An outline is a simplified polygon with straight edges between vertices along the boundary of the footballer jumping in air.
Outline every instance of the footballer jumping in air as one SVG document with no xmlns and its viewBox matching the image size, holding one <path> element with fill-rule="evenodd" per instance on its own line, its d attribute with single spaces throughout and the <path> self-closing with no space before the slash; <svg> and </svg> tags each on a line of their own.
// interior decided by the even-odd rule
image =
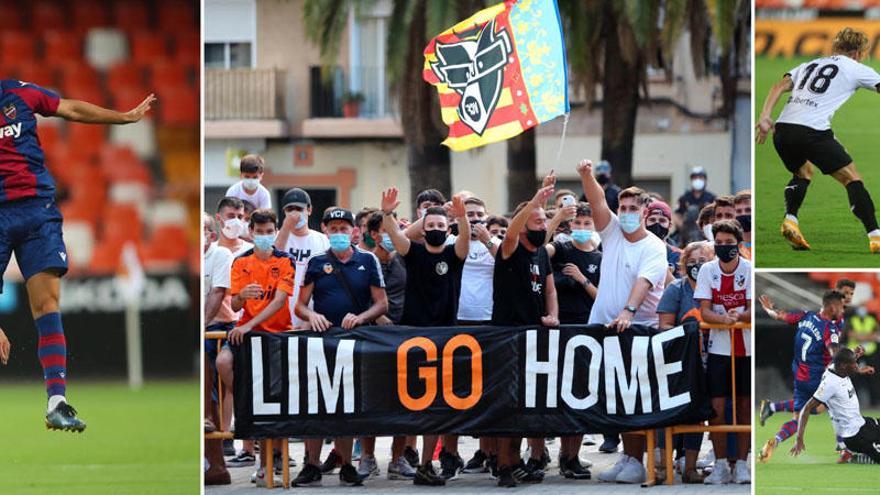
<svg viewBox="0 0 880 495">
<path fill-rule="evenodd" d="M 67 255 L 62 235 L 62 216 L 55 202 L 55 184 L 44 162 L 44 154 L 38 137 L 36 115 L 60 117 L 68 121 L 95 124 L 124 124 L 137 122 L 142 119 L 156 98 L 151 93 L 135 109 L 122 113 L 81 101 L 60 98 L 56 93 L 29 83 L 13 80 L 0 80 L 0 275 L 4 272 L 13 252 L 24 277 L 31 310 L 39 336 L 38 355 L 43 370 L 48 397 L 46 428 L 58 430 L 83 431 L 86 426 L 66 399 L 66 343 L 59 311 L 60 279 L 67 271 Z M 9 353 L 8 340 L 0 330 L 0 356 L 4 365 Z"/>
<path fill-rule="evenodd" d="M 792 174 L 792 178 L 784 190 L 786 214 L 781 227 L 782 236 L 797 250 L 807 250 L 811 248 L 800 231 L 797 215 L 805 197 L 812 178 L 814 164 L 824 174 L 832 176 L 846 188 L 852 213 L 863 223 L 869 239 L 869 250 L 880 255 L 880 237 L 874 204 L 850 156 L 841 143 L 836 140 L 831 129 L 831 120 L 834 114 L 859 88 L 880 91 L 880 74 L 871 68 L 860 63 L 867 51 L 869 40 L 864 33 L 846 27 L 836 35 L 833 41 L 831 56 L 819 58 L 794 68 L 772 87 L 766 99 L 756 127 L 756 142 L 763 145 L 769 132 L 773 130 L 773 141 L 776 151 L 786 167 Z M 781 95 L 787 92 L 792 93 L 775 123 L 770 116 Z"/>
</svg>

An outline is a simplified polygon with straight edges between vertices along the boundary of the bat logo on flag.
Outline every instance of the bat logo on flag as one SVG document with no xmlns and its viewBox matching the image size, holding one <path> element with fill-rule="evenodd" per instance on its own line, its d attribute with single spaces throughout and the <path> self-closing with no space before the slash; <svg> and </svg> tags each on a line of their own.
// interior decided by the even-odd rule
<svg viewBox="0 0 880 495">
<path fill-rule="evenodd" d="M 485 25 L 474 38 L 454 43 L 442 44 L 438 42 L 435 49 L 438 61 L 430 64 L 433 71 L 441 82 L 447 83 L 448 87 L 462 96 L 457 111 L 461 121 L 478 135 L 482 135 L 498 102 L 504 82 L 504 68 L 512 51 L 511 41 L 507 32 L 503 27 L 496 33 L 494 20 Z"/>
</svg>

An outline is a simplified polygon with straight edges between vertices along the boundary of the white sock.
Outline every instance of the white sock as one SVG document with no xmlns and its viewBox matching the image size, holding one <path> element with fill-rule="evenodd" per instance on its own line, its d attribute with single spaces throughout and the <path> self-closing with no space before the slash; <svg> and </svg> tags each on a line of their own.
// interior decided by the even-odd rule
<svg viewBox="0 0 880 495">
<path fill-rule="evenodd" d="M 48 398 L 48 405 L 47 412 L 50 412 L 56 408 L 58 404 L 62 402 L 66 402 L 65 396 L 61 395 L 54 395 Z"/>
<path fill-rule="evenodd" d="M 870 237 L 875 237 L 880 236 L 880 229 L 876 229 L 866 234 Z"/>
<path fill-rule="evenodd" d="M 785 217 L 785 219 L 789 220 L 795 223 L 796 224 L 798 224 L 798 219 L 794 215 L 786 214 Z"/>
<path fill-rule="evenodd" d="M 775 403 L 770 402 L 769 409 L 773 412 L 777 412 L 775 408 Z"/>
</svg>

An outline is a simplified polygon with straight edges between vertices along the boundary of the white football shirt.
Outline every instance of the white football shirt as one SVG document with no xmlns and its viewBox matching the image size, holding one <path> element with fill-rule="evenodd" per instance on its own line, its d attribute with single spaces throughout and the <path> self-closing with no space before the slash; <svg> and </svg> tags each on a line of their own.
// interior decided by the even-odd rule
<svg viewBox="0 0 880 495">
<path fill-rule="evenodd" d="M 309 259 L 313 256 L 324 253 L 330 248 L 329 240 L 325 234 L 310 229 L 308 235 L 304 236 L 298 236 L 293 232 L 289 235 L 285 251 L 293 256 L 295 260 L 295 270 L 294 291 L 289 304 L 293 326 L 295 328 L 303 326 L 304 322 L 294 314 L 294 308 L 299 296 L 299 290 L 305 275 Z"/>
<path fill-rule="evenodd" d="M 834 114 L 854 93 L 859 88 L 875 90 L 880 81 L 880 75 L 875 70 L 844 55 L 835 55 L 828 57 L 822 57 L 800 65 L 787 73 L 793 79 L 793 88 L 787 102 L 776 122 L 802 125 L 818 130 L 826 130 L 831 128 L 831 121 Z"/>
<path fill-rule="evenodd" d="M 462 269 L 460 295 L 457 319 L 465 321 L 488 321 L 492 319 L 493 303 L 493 276 L 495 259 L 487 247 L 481 241 L 470 239 L 469 252 Z M 449 235 L 445 244 L 450 245 L 455 245 L 457 236 Z"/>
<path fill-rule="evenodd" d="M 227 189 L 226 196 L 235 197 L 249 202 L 254 205 L 256 209 L 271 209 L 271 197 L 267 188 L 265 188 L 261 183 L 253 194 L 248 194 L 244 189 L 242 182 L 238 181 Z"/>
<path fill-rule="evenodd" d="M 856 435 L 865 422 L 861 414 L 857 395 L 849 377 L 842 377 L 829 368 L 824 372 L 820 384 L 813 397 L 827 406 L 835 433 L 842 438 L 849 438 Z"/>
<path fill-rule="evenodd" d="M 748 260 L 740 257 L 739 262 L 733 273 L 725 273 L 721 268 L 718 258 L 704 264 L 700 269 L 694 292 L 694 298 L 699 304 L 699 300 L 710 300 L 713 312 L 719 314 L 725 314 L 732 309 L 739 313 L 744 313 L 747 302 L 752 300 L 751 281 L 751 266 Z M 709 334 L 708 353 L 726 356 L 731 356 L 731 338 L 728 330 L 711 329 Z M 747 329 L 735 330 L 734 341 L 734 355 L 739 356 L 751 356 L 751 330 Z"/>
</svg>

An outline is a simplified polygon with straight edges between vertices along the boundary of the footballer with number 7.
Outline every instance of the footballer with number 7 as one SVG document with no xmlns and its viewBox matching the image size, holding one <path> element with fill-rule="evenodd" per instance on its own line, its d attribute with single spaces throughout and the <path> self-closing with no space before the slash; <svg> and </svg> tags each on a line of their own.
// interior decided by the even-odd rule
<svg viewBox="0 0 880 495">
<path fill-rule="evenodd" d="M 13 252 L 24 277 L 30 307 L 39 336 L 38 357 L 43 368 L 48 400 L 45 424 L 48 429 L 82 432 L 86 426 L 66 399 L 66 345 L 59 308 L 60 278 L 68 271 L 67 256 L 62 234 L 62 216 L 55 202 L 55 184 L 45 164 L 43 151 L 37 133 L 37 115 L 59 117 L 68 121 L 92 124 L 126 124 L 140 121 L 156 100 L 153 94 L 148 95 L 137 107 L 126 112 L 113 111 L 83 101 L 60 98 L 56 93 L 33 84 L 16 80 L 0 80 L 0 275 L 4 272 Z M 11 350 L 6 335 L 0 329 L 0 361 L 5 365 Z"/>
<path fill-rule="evenodd" d="M 766 99 L 756 127 L 756 142 L 763 145 L 769 132 L 773 130 L 773 142 L 777 153 L 792 176 L 784 191 L 786 214 L 781 227 L 782 236 L 797 250 L 809 250 L 810 246 L 801 232 L 797 216 L 812 178 L 814 164 L 824 175 L 830 175 L 846 188 L 851 211 L 863 224 L 868 236 L 870 253 L 880 254 L 880 237 L 874 204 L 850 156 L 831 131 L 831 120 L 834 114 L 859 88 L 880 91 L 880 74 L 860 62 L 865 56 L 870 41 L 864 33 L 846 27 L 838 33 L 833 40 L 831 56 L 818 58 L 794 68 L 772 87 Z M 787 92 L 792 92 L 775 123 L 771 117 L 773 109 L 782 95 Z"/>
</svg>

